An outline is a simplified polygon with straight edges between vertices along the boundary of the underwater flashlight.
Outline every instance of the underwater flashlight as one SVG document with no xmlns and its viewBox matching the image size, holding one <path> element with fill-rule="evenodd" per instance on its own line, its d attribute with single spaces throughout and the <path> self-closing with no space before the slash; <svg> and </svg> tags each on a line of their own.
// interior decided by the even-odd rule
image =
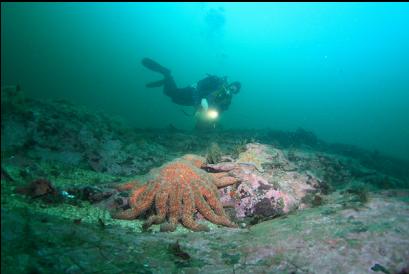
<svg viewBox="0 0 409 274">
<path fill-rule="evenodd" d="M 206 112 L 206 117 L 211 120 L 213 120 L 217 118 L 219 114 L 218 113 L 216 110 L 210 109 Z"/>
</svg>

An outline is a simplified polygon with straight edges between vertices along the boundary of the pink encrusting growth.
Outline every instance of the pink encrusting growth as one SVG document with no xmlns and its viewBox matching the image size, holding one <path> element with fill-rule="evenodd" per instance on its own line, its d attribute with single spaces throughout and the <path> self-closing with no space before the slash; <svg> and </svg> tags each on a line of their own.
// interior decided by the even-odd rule
<svg viewBox="0 0 409 274">
<path fill-rule="evenodd" d="M 237 179 L 239 183 L 219 190 L 222 204 L 234 207 L 236 218 L 243 218 L 256 215 L 269 216 L 274 216 L 288 213 L 297 208 L 304 208 L 306 205 L 302 203 L 302 198 L 306 196 L 309 192 L 316 192 L 319 187 L 319 180 L 312 175 L 294 171 L 296 168 L 285 156 L 283 152 L 270 146 L 255 143 L 247 145 L 247 150 L 240 154 L 239 159 L 234 162 L 219 163 L 215 165 L 207 165 L 208 169 L 214 172 L 223 172 L 228 171 L 229 175 Z M 242 161 L 245 157 L 246 162 Z"/>
</svg>

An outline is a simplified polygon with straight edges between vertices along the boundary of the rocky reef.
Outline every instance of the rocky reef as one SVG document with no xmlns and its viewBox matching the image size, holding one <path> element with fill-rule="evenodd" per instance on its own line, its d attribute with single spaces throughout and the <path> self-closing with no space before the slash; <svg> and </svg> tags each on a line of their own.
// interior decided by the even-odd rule
<svg viewBox="0 0 409 274">
<path fill-rule="evenodd" d="M 291 132 L 272 130 L 221 130 L 205 132 L 194 132 L 179 130 L 172 126 L 166 129 L 134 129 L 121 120 L 102 113 L 96 113 L 64 101 L 42 101 L 26 98 L 19 87 L 2 88 L 1 147 L 2 273 L 13 273 L 161 273 L 165 272 L 202 273 L 369 273 L 373 272 L 396 273 L 407 273 L 409 253 L 409 163 L 348 145 L 326 143 L 307 130 L 301 129 Z M 180 225 L 174 232 L 159 233 L 159 224 L 144 230 L 143 223 L 155 213 L 155 203 L 135 220 L 118 220 L 111 218 L 110 211 L 130 209 L 130 193 L 116 188 L 125 182 L 137 181 L 139 186 L 146 184 L 166 166 L 186 154 L 194 154 L 195 173 L 204 178 L 213 177 L 219 182 L 218 195 L 227 215 L 238 227 L 225 227 L 209 222 L 199 212 L 190 212 L 195 221 L 209 227 L 208 232 L 194 232 Z"/>
</svg>

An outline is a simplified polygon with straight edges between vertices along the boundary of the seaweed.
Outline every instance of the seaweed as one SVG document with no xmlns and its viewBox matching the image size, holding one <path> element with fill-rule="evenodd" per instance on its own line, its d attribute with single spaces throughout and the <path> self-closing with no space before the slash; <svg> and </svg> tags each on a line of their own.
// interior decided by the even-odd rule
<svg viewBox="0 0 409 274">
<path fill-rule="evenodd" d="M 241 153 L 245 151 L 246 151 L 246 144 L 248 143 L 247 139 L 241 139 L 234 145 L 232 149 L 232 153 L 231 153 L 233 158 L 238 158 L 240 154 Z"/>
<path fill-rule="evenodd" d="M 213 142 L 214 143 L 211 143 L 210 147 L 207 152 L 206 160 L 208 164 L 215 164 L 221 161 L 222 153 L 222 152 L 218 144 Z"/>
</svg>

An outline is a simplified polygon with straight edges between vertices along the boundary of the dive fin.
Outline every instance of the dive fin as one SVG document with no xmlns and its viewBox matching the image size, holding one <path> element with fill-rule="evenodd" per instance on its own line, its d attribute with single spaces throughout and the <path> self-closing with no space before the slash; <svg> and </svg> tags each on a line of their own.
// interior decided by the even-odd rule
<svg viewBox="0 0 409 274">
<path fill-rule="evenodd" d="M 146 87 L 150 88 L 159 87 L 164 85 L 165 80 L 164 79 L 162 80 L 151 82 L 147 84 L 146 83 Z"/>
<path fill-rule="evenodd" d="M 149 58 L 143 58 L 142 60 L 142 64 L 147 68 L 153 71 L 160 73 L 164 75 L 170 75 L 170 70 L 164 67 L 155 61 Z"/>
</svg>

